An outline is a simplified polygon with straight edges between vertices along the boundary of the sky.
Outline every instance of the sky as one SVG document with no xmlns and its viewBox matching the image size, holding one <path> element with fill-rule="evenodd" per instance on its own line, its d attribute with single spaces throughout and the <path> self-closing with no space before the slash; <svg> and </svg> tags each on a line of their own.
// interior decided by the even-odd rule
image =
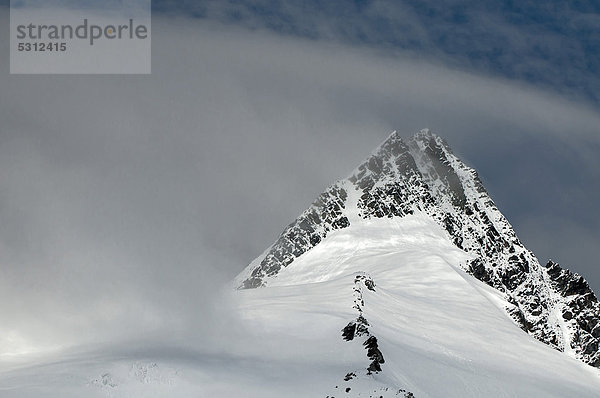
<svg viewBox="0 0 600 398">
<path fill-rule="evenodd" d="M 0 357 L 50 348 L 131 338 L 180 338 L 216 336 L 233 321 L 222 315 L 220 289 L 277 238 L 278 234 L 330 184 L 348 175 L 393 129 L 406 136 L 427 127 L 445 138 L 458 156 L 476 169 L 494 200 L 526 246 L 544 263 L 549 257 L 585 276 L 594 290 L 600 290 L 597 245 L 600 240 L 600 147 L 598 90 L 600 86 L 600 11 L 594 2 L 499 2 L 492 6 L 490 2 L 388 2 L 278 1 L 153 1 L 151 76 L 9 76 L 8 30 L 0 30 L 0 318 Z M 2 26 L 9 26 L 6 1 L 0 8 Z"/>
</svg>

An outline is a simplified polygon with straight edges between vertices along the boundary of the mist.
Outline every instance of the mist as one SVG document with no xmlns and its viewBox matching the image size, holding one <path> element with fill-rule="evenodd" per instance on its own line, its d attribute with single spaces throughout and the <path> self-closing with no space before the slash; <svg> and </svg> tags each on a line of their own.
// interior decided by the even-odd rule
<svg viewBox="0 0 600 398">
<path fill-rule="evenodd" d="M 0 32 L 0 264 L 0 355 L 16 355 L 58 348 L 139 339 L 201 347 L 222 347 L 240 333 L 226 302 L 231 279 L 276 239 L 281 230 L 333 181 L 345 177 L 394 129 L 407 136 L 426 126 L 445 138 L 458 155 L 478 170 L 486 186 L 523 241 L 544 262 L 549 256 L 585 276 L 596 291 L 600 284 L 594 243 L 600 238 L 597 205 L 600 193 L 599 112 L 595 107 L 526 84 L 450 68 L 439 63 L 414 60 L 410 53 L 389 55 L 376 50 L 334 42 L 285 37 L 260 29 L 250 30 L 209 20 L 154 16 L 153 21 L 153 63 L 151 76 L 9 76 L 7 31 Z M 7 11 L 2 9 L 2 22 L 8 23 Z"/>
</svg>

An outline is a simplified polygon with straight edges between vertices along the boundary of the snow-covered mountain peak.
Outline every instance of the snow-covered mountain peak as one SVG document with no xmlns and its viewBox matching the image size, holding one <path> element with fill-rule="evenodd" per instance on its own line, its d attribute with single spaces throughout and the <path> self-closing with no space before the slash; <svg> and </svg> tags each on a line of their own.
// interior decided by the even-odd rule
<svg viewBox="0 0 600 398">
<path fill-rule="evenodd" d="M 423 129 L 405 140 L 395 131 L 345 179 L 335 183 L 325 190 L 308 209 L 286 228 L 276 242 L 246 268 L 236 279 L 237 288 L 246 289 L 276 285 L 280 273 L 294 264 L 334 232 L 369 219 L 399 218 L 422 213 L 445 231 L 450 242 L 470 256 L 459 264 L 466 271 L 502 294 L 506 300 L 505 311 L 520 328 L 539 340 L 593 366 L 600 366 L 600 306 L 589 288 L 575 289 L 571 286 L 584 286 L 577 276 L 553 263 L 543 267 L 532 253 L 523 246 L 512 227 L 496 206 L 482 184 L 476 172 L 454 155 L 446 141 L 428 129 Z M 338 274 L 343 260 L 324 264 L 319 270 L 322 280 Z M 356 246 L 364 245 L 364 239 L 357 239 Z"/>
</svg>

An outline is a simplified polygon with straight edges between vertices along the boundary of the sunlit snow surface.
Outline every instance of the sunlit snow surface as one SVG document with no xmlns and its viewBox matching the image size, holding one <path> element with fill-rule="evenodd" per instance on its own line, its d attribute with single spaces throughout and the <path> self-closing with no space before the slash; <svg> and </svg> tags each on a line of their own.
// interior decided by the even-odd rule
<svg viewBox="0 0 600 398">
<path fill-rule="evenodd" d="M 462 271 L 458 265 L 469 257 L 449 241 L 445 232 L 426 215 L 417 214 L 401 218 L 353 220 L 350 227 L 331 232 L 321 243 L 303 255 L 269 282 L 269 287 L 234 291 L 233 310 L 240 318 L 240 341 L 232 342 L 231 349 L 216 353 L 157 351 L 143 354 L 54 357 L 51 362 L 5 370 L 0 376 L 0 397 L 338 397 L 403 396 L 400 390 L 410 391 L 418 397 L 600 397 L 600 374 L 598 370 L 573 359 L 535 340 L 517 327 L 502 309 L 506 304 L 499 293 Z M 354 288 L 356 275 L 368 275 L 375 283 L 375 291 L 362 289 L 363 313 L 385 359 L 380 373 L 367 375 L 366 368 L 370 364 L 361 342 L 342 340 L 341 329 L 357 317 Z M 344 382 L 344 376 L 352 371 L 357 377 Z M 4 369 L 10 369 L 10 363 L 3 363 Z"/>
</svg>

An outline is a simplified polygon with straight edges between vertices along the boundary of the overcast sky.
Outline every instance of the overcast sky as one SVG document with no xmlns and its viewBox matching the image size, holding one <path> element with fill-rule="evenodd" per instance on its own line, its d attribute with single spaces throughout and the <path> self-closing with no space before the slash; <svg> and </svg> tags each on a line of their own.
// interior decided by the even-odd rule
<svg viewBox="0 0 600 398">
<path fill-rule="evenodd" d="M 304 8 L 278 2 L 155 2 L 152 30 L 153 56 L 152 76 L 9 76 L 8 30 L 0 30 L 0 318 L 0 355 L 61 345 L 113 340 L 143 334 L 212 334 L 217 291 L 266 248 L 327 185 L 348 175 L 393 129 L 407 136 L 426 126 L 445 138 L 460 158 L 478 170 L 483 182 L 526 246 L 544 263 L 550 257 L 587 278 L 594 290 L 600 290 L 597 248 L 600 237 L 600 146 L 598 97 L 598 11 L 578 1 L 578 9 L 538 8 L 453 6 L 452 12 L 429 4 L 370 2 L 314 2 Z M 2 26 L 8 26 L 8 9 L 0 8 Z"/>
</svg>

